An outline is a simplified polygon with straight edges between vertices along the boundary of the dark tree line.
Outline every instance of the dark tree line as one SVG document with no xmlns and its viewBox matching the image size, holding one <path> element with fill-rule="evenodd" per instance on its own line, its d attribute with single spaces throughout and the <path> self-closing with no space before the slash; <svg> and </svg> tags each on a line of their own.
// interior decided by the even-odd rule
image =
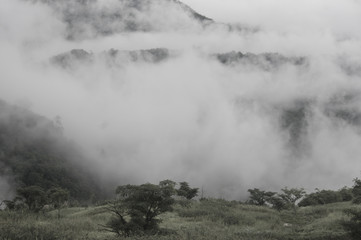
<svg viewBox="0 0 361 240">
<path fill-rule="evenodd" d="M 8 210 L 28 210 L 34 212 L 39 212 L 44 209 L 47 204 L 48 206 L 58 210 L 58 218 L 60 218 L 60 210 L 65 204 L 69 199 L 69 191 L 65 189 L 58 187 L 53 187 L 46 191 L 42 188 L 38 186 L 31 186 L 27 187 L 19 188 L 18 187 L 16 197 L 12 200 L 7 200 L 3 201 L 3 202 Z"/>
</svg>

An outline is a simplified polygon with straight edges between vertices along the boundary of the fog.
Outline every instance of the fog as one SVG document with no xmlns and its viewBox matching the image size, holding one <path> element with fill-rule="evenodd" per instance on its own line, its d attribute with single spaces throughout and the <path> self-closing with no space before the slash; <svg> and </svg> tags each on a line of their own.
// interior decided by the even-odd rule
<svg viewBox="0 0 361 240">
<path fill-rule="evenodd" d="M 361 104 L 361 42 L 358 24 L 361 20 L 361 1 L 342 0 L 330 0 L 292 2 L 284 0 L 267 1 L 263 0 L 184 0 L 194 10 L 221 24 L 207 22 L 205 26 L 184 13 L 184 9 L 162 3 L 131 13 L 132 18 L 115 23 L 113 18 L 96 18 L 90 25 L 80 19 L 70 28 L 63 19 L 61 14 L 68 1 L 63 1 L 61 6 L 54 7 L 38 2 L 14 0 L 4 0 L 0 9 L 0 98 L 52 119 L 56 116 L 61 117 L 66 137 L 75 141 L 89 160 L 86 165 L 107 181 L 115 181 L 120 184 L 154 182 L 166 179 L 184 181 L 203 189 L 205 195 L 230 199 L 244 199 L 247 195 L 247 189 L 256 187 L 276 191 L 284 187 L 304 187 L 311 192 L 315 187 L 336 189 L 352 184 L 352 179 L 359 176 L 361 168 Z M 213 54 L 230 52 L 277 53 L 287 57 L 305 57 L 306 64 L 296 65 L 287 63 L 265 69 L 252 62 L 221 64 Z M 167 59 L 156 63 L 140 60 L 118 59 L 117 64 L 109 64 L 105 50 L 115 49 L 128 51 L 152 48 L 167 48 L 171 53 Z M 73 49 L 83 49 L 92 56 L 91 62 L 73 60 L 69 69 L 52 62 L 53 57 Z M 100 12 L 112 14 L 123 7 L 117 0 L 106 0 L 90 6 L 88 20 Z M 141 23 L 132 31 L 127 31 L 123 21 Z M 225 23 L 230 23 L 242 29 L 232 30 Z M 0 189 L 5 188 L 5 181 L 0 181 Z M 108 29 L 106 33 L 98 30 L 103 26 Z"/>
</svg>

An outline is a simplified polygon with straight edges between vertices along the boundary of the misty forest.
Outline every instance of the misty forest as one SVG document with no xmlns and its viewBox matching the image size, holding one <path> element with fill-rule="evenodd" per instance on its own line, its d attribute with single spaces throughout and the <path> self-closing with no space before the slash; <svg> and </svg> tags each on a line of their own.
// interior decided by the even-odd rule
<svg viewBox="0 0 361 240">
<path fill-rule="evenodd" d="M 188 240 L 192 239 L 287 240 L 361 240 L 361 31 L 361 0 L 307 0 L 301 1 L 271 0 L 2 0 L 0 6 L 0 240 L 72 240 L 161 239 Z"/>
</svg>

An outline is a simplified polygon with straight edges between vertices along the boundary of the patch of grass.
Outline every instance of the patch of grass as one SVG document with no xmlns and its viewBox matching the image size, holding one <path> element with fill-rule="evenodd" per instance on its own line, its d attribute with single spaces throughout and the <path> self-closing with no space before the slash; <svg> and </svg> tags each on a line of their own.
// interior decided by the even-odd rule
<svg viewBox="0 0 361 240">
<path fill-rule="evenodd" d="M 343 210 L 350 208 L 361 208 L 357 206 L 353 206 L 349 203 L 340 203 L 318 206 L 299 208 L 295 214 L 292 210 L 279 212 L 269 208 L 243 204 L 238 202 L 230 202 L 214 199 L 209 199 L 201 201 L 190 201 L 189 204 L 175 205 L 175 211 L 164 213 L 159 217 L 162 221 L 160 225 L 161 229 L 157 236 L 140 236 L 128 238 L 140 240 L 144 239 L 155 240 L 189 240 L 193 239 L 216 240 L 230 239 L 249 240 L 323 240 L 350 240 L 340 222 L 348 217 Z M 0 240 L 32 240 L 36 239 L 69 240 L 97 240 L 104 239 L 111 240 L 115 239 L 114 234 L 105 231 L 101 226 L 107 222 L 111 215 L 103 206 L 83 208 L 70 208 L 61 210 L 61 218 L 57 220 L 57 214 L 56 210 L 44 213 L 37 214 L 26 212 L 18 212 L 0 211 Z"/>
</svg>

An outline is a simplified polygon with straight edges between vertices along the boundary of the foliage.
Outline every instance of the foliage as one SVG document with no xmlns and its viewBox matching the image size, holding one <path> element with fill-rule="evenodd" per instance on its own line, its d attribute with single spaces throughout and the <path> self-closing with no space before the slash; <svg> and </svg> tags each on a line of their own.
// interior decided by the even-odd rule
<svg viewBox="0 0 361 240">
<path fill-rule="evenodd" d="M 246 202 L 255 205 L 262 206 L 267 205 L 279 211 L 292 208 L 292 209 L 296 210 L 296 202 L 304 196 L 305 192 L 301 187 L 300 189 L 294 188 L 288 189 L 288 187 L 281 189 L 282 193 L 271 192 L 269 191 L 264 191 L 257 188 L 251 189 L 247 189 L 250 194 L 249 200 Z"/>
<path fill-rule="evenodd" d="M 351 190 L 345 187 L 337 191 L 327 190 L 318 190 L 314 193 L 308 194 L 298 203 L 298 206 L 305 207 L 305 206 L 318 205 L 322 205 L 332 203 L 352 200 L 352 195 Z"/>
<path fill-rule="evenodd" d="M 290 206 L 295 212 L 296 210 L 296 202 L 302 198 L 305 194 L 306 193 L 303 188 L 293 188 L 289 189 L 286 187 L 280 190 L 284 193 L 279 194 L 279 197 L 284 201 L 286 205 Z"/>
<path fill-rule="evenodd" d="M 186 182 L 179 182 L 180 186 L 178 190 L 177 191 L 177 195 L 185 198 L 189 200 L 193 198 L 198 195 L 198 188 L 190 188 L 188 183 Z"/>
<path fill-rule="evenodd" d="M 67 190 L 57 187 L 59 188 L 54 188 L 56 187 L 52 188 L 47 191 L 47 195 L 48 203 L 49 203 L 55 207 L 58 211 L 58 218 L 60 218 L 60 210 L 61 208 L 69 198 L 69 193 Z"/>
<path fill-rule="evenodd" d="M 352 188 L 344 187 L 338 191 L 341 196 L 343 202 L 344 201 L 351 201 L 353 198 Z"/>
<path fill-rule="evenodd" d="M 250 194 L 249 200 L 248 202 L 255 205 L 262 206 L 269 202 L 272 197 L 277 193 L 273 192 L 268 192 L 257 189 L 259 188 L 255 188 L 253 189 L 248 189 L 248 191 Z"/>
<path fill-rule="evenodd" d="M 119 236 L 123 236 L 128 237 L 132 235 L 137 235 L 145 233 L 150 234 L 155 233 L 158 229 L 158 225 L 160 221 L 157 217 L 162 213 L 169 211 L 172 211 L 172 204 L 175 202 L 172 196 L 175 192 L 174 188 L 175 184 L 171 181 L 162 181 L 159 185 L 149 184 L 143 184 L 139 186 L 135 185 L 129 185 L 119 186 L 116 190 L 118 197 L 118 199 L 110 203 L 107 208 L 113 215 L 109 222 L 105 225 L 108 230 L 115 233 Z"/>
<path fill-rule="evenodd" d="M 60 209 L 69 198 L 69 193 L 66 189 L 58 188 L 54 188 L 49 189 L 46 193 L 41 187 L 37 186 L 30 186 L 26 187 L 18 188 L 16 197 L 12 200 L 6 200 L 2 202 L 5 204 L 7 210 L 18 210 L 27 209 L 34 212 L 38 212 L 43 209 L 48 205 L 50 205 L 54 208 L 58 209 L 58 219 L 60 216 Z M 47 206 L 47 209 L 51 209 Z"/>
<path fill-rule="evenodd" d="M 52 204 L 55 208 L 60 208 L 69 198 L 69 193 L 67 190 L 57 187 L 53 187 L 55 188 L 52 188 L 47 191 L 48 203 Z"/>
<path fill-rule="evenodd" d="M 91 175 L 85 171 L 79 163 L 85 159 L 76 148 L 76 146 L 63 136 L 60 118 L 58 117 L 53 121 L 41 116 L 37 115 L 26 109 L 8 104 L 0 99 L 0 174 L 4 174 L 5 170 L 12 174 L 14 188 L 23 187 L 38 186 L 46 190 L 55 187 L 60 187 L 69 191 L 71 197 L 81 201 L 88 201 L 93 194 L 99 197 L 105 196 L 104 192 L 93 179 Z"/>
<path fill-rule="evenodd" d="M 286 201 L 277 194 L 269 198 L 268 202 L 272 205 L 272 208 L 278 211 L 285 210 L 285 209 L 289 209 L 290 206 L 288 205 Z"/>
<path fill-rule="evenodd" d="M 348 209 L 344 211 L 350 218 L 351 219 L 342 221 L 342 224 L 345 229 L 350 235 L 352 238 L 353 239 L 357 240 L 361 239 L 361 212 L 360 210 L 352 209 Z"/>
<path fill-rule="evenodd" d="M 354 185 L 352 189 L 352 193 L 354 197 L 353 202 L 353 203 L 357 204 L 361 204 L 361 179 L 356 178 L 352 181 L 354 181 Z"/>
<path fill-rule="evenodd" d="M 359 206 L 346 202 L 300 208 L 296 215 L 292 211 L 286 210 L 279 212 L 265 206 L 259 206 L 227 201 L 218 199 L 207 199 L 203 201 L 190 201 L 191 205 L 188 209 L 174 204 L 174 211 L 162 213 L 159 217 L 163 220 L 159 225 L 160 229 L 168 229 L 167 235 L 160 234 L 154 235 L 142 235 L 130 236 L 128 240 L 185 240 L 189 239 L 206 240 L 248 240 L 252 239 L 265 240 L 350 240 L 350 237 L 339 222 L 346 217 L 342 210 L 352 207 L 361 210 Z M 37 239 L 50 240 L 112 240 L 119 239 L 112 233 L 104 230 L 100 225 L 106 224 L 112 215 L 104 206 L 94 207 L 84 208 L 67 208 L 62 210 L 62 218 L 58 219 L 56 215 L 56 210 L 50 211 L 43 214 L 24 211 L 0 211 L 0 240 L 32 240 Z"/>
<path fill-rule="evenodd" d="M 20 188 L 17 190 L 17 194 L 20 199 L 22 199 L 27 206 L 29 210 L 36 212 L 40 211 L 47 202 L 47 198 L 46 194 L 42 188 L 38 186 L 30 186 L 28 187 Z"/>
<path fill-rule="evenodd" d="M 3 202 L 5 206 L 5 209 L 10 210 L 18 210 L 27 208 L 27 206 L 23 203 L 22 199 L 21 199 L 17 197 L 18 198 L 14 198 L 14 200 L 4 200 Z"/>
</svg>

